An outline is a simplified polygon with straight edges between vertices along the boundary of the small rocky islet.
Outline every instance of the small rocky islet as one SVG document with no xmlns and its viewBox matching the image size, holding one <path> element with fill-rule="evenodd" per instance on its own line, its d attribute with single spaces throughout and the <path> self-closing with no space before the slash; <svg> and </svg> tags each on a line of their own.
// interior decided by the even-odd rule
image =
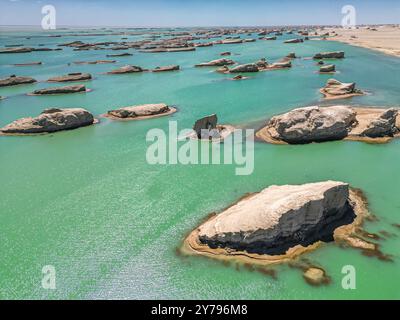
<svg viewBox="0 0 400 320">
<path fill-rule="evenodd" d="M 168 105 L 164 103 L 160 103 L 156 104 L 149 104 L 130 106 L 120 108 L 108 111 L 107 113 L 102 116 L 116 120 L 139 120 L 157 117 L 170 115 L 176 112 L 177 110 L 176 108 Z"/>
</svg>

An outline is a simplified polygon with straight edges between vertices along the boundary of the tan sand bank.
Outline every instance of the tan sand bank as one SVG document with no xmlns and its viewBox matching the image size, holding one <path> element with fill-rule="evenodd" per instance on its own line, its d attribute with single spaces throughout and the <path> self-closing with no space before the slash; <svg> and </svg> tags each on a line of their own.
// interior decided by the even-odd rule
<svg viewBox="0 0 400 320">
<path fill-rule="evenodd" d="M 379 51 L 389 55 L 400 57 L 400 26 L 386 26 L 368 27 L 359 27 L 359 29 L 330 28 L 325 29 L 328 32 L 336 31 L 337 36 L 328 37 L 327 40 L 331 40 L 343 42 L 352 45 L 371 49 Z"/>
</svg>

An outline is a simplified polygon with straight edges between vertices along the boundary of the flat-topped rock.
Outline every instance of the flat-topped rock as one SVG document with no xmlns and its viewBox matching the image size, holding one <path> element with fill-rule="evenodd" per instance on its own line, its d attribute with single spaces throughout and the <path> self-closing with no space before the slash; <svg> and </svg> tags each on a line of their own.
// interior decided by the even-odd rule
<svg viewBox="0 0 400 320">
<path fill-rule="evenodd" d="M 26 47 L 13 47 L 9 48 L 4 48 L 0 49 L 0 54 L 15 53 L 25 53 L 32 52 L 33 50 L 32 48 Z"/>
<path fill-rule="evenodd" d="M 307 143 L 328 141 L 345 139 L 372 142 L 373 139 L 384 138 L 381 142 L 387 142 L 389 139 L 399 135 L 400 121 L 400 117 L 398 117 L 398 110 L 394 109 L 358 108 L 346 106 L 335 106 L 325 107 L 311 106 L 313 107 L 298 108 L 281 115 L 273 117 L 269 120 L 266 126 L 256 133 L 257 136 L 267 142 L 274 143 L 302 144 Z M 374 142 L 380 142 L 379 139 Z"/>
<path fill-rule="evenodd" d="M 36 61 L 34 62 L 18 63 L 14 64 L 14 66 L 29 66 L 42 65 L 42 62 L 40 61 Z"/>
<path fill-rule="evenodd" d="M 180 70 L 180 66 L 178 65 L 171 65 L 167 66 L 163 66 L 154 68 L 156 69 L 150 70 L 153 72 L 160 72 L 171 71 L 175 71 Z"/>
<path fill-rule="evenodd" d="M 250 64 L 245 64 L 236 66 L 230 69 L 229 72 L 232 73 L 239 73 L 254 72 L 258 72 L 259 70 L 258 66 L 254 63 L 248 63 Z"/>
<path fill-rule="evenodd" d="M 282 61 L 274 63 L 269 66 L 268 65 L 268 69 L 282 69 L 291 68 L 292 66 L 292 64 L 290 60 L 286 60 L 288 61 Z"/>
<path fill-rule="evenodd" d="M 2 79 L 0 79 L 0 87 L 11 86 L 23 84 L 29 84 L 37 82 L 34 78 L 21 76 L 11 75 L 10 77 Z"/>
<path fill-rule="evenodd" d="M 345 53 L 342 51 L 337 51 L 335 52 L 323 52 L 315 54 L 313 58 L 316 59 L 342 59 L 345 57 Z"/>
<path fill-rule="evenodd" d="M 31 93 L 31 95 L 42 95 L 61 94 L 65 94 L 82 92 L 86 92 L 87 90 L 85 86 L 83 85 L 70 85 L 72 86 L 53 87 L 41 89 L 36 90 Z"/>
<path fill-rule="evenodd" d="M 43 111 L 39 116 L 32 118 L 30 117 L 19 119 L 0 129 L 0 132 L 4 134 L 28 134 L 47 133 L 78 128 L 84 126 L 90 125 L 94 123 L 94 116 L 88 111 L 81 108 L 67 108 L 63 109 L 57 108 L 51 108 Z"/>
<path fill-rule="evenodd" d="M 335 65 L 331 64 L 329 65 L 325 65 L 321 66 L 319 72 L 322 73 L 331 73 L 335 72 L 336 68 Z"/>
<path fill-rule="evenodd" d="M 128 66 L 125 66 L 115 69 L 111 71 L 107 72 L 107 74 L 120 74 L 133 73 L 137 73 L 141 72 L 146 71 L 146 70 L 138 66 L 130 65 L 126 65 Z"/>
<path fill-rule="evenodd" d="M 363 95 L 364 93 L 360 90 L 356 88 L 356 84 L 355 82 L 349 83 L 343 83 L 335 79 L 329 79 L 326 84 L 324 88 L 320 89 L 320 91 L 325 97 L 325 99 L 336 99 L 347 98 L 359 95 Z"/>
<path fill-rule="evenodd" d="M 84 81 L 91 80 L 92 78 L 91 74 L 87 73 L 81 73 L 77 72 L 79 73 L 70 73 L 66 75 L 55 77 L 50 78 L 46 81 L 51 82 L 67 82 L 80 81 Z"/>
<path fill-rule="evenodd" d="M 241 39 L 224 39 L 226 40 L 222 40 L 221 44 L 238 44 L 243 43 L 243 40 Z"/>
<path fill-rule="evenodd" d="M 199 243 L 214 249 L 220 248 L 257 254 L 284 254 L 288 249 L 297 245 L 307 246 L 321 240 L 326 241 L 333 241 L 333 230 L 338 226 L 352 222 L 355 216 L 353 209 L 349 201 L 349 185 L 343 182 L 331 181 L 312 183 L 301 185 L 270 186 L 258 193 L 246 197 L 198 227 L 197 231 Z"/>
<path fill-rule="evenodd" d="M 106 57 L 121 57 L 128 56 L 132 56 L 133 54 L 125 52 L 126 53 L 112 54 L 107 54 Z"/>
<path fill-rule="evenodd" d="M 218 59 L 207 62 L 202 63 L 194 65 L 197 67 L 201 67 L 216 66 L 223 66 L 232 65 L 236 63 L 234 61 L 229 59 L 221 58 L 222 59 Z"/>
<path fill-rule="evenodd" d="M 72 63 L 80 65 L 83 64 L 103 64 L 114 63 L 117 61 L 115 60 L 97 60 L 93 61 L 75 61 Z"/>
<path fill-rule="evenodd" d="M 303 41 L 303 39 L 299 38 L 295 38 L 297 39 L 293 39 L 285 40 L 284 43 L 289 44 L 298 43 L 302 43 Z"/>
<path fill-rule="evenodd" d="M 118 109 L 108 111 L 105 116 L 112 118 L 129 120 L 130 119 L 140 119 L 172 114 L 172 113 L 176 112 L 176 109 L 164 103 L 157 104 L 148 104 L 132 106 L 123 107 Z"/>
</svg>

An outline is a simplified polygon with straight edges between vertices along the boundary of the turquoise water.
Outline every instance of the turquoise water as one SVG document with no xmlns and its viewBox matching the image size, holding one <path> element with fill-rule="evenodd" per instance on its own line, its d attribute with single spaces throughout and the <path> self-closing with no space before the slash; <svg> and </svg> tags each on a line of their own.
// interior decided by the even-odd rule
<svg viewBox="0 0 400 320">
<path fill-rule="evenodd" d="M 318 90 L 330 76 L 315 74 L 317 68 L 312 60 L 295 59 L 292 70 L 257 73 L 247 81 L 224 81 L 228 76 L 212 72 L 206 68 L 193 68 L 194 64 L 218 58 L 221 51 L 231 51 L 236 54 L 230 57 L 240 63 L 254 62 L 263 56 L 272 63 L 294 50 L 298 56 L 309 57 L 320 51 L 345 50 L 347 59 L 335 62 L 339 72 L 334 78 L 344 81 L 356 81 L 359 88 L 367 90 L 370 95 L 330 103 L 375 106 L 399 106 L 400 59 L 367 50 L 333 42 L 313 41 L 290 45 L 279 40 L 199 48 L 194 52 L 146 54 L 131 50 L 134 56 L 117 58 L 117 64 L 93 65 L 67 65 L 73 61 L 106 59 L 105 54 L 122 52 L 109 50 L 75 52 L 66 47 L 63 51 L 0 55 L 0 78 L 13 74 L 32 76 L 41 81 L 53 76 L 74 72 L 90 72 L 96 79 L 85 83 L 92 91 L 88 93 L 48 97 L 24 95 L 36 89 L 50 85 L 42 83 L 0 89 L 0 95 L 8 97 L 0 102 L 0 127 L 20 117 L 37 115 L 46 107 L 84 107 L 97 116 L 110 109 L 127 105 L 163 102 L 176 105 L 180 111 L 171 116 L 135 122 L 115 122 L 102 118 L 98 125 L 50 135 L 21 137 L 0 137 L 0 298 L 11 299 L 23 298 L 72 299 L 100 298 L 235 299 L 291 299 L 380 298 L 399 299 L 400 270 L 399 263 L 400 230 L 391 224 L 400 222 L 400 139 L 385 145 L 373 145 L 356 142 L 333 142 L 300 146 L 276 146 L 257 142 L 255 146 L 255 169 L 251 176 L 236 176 L 233 165 L 148 165 L 145 156 L 148 144 L 144 138 L 150 128 L 168 129 L 168 120 L 177 120 L 180 129 L 191 127 L 197 118 L 216 112 L 221 123 L 255 128 L 271 116 L 295 107 L 322 103 Z M 388 231 L 394 235 L 380 242 L 383 252 L 393 255 L 394 262 L 384 262 L 364 256 L 354 249 L 342 249 L 328 243 L 306 257 L 323 266 L 333 280 L 330 286 L 315 288 L 303 282 L 300 271 L 284 266 L 273 267 L 277 273 L 276 280 L 262 274 L 200 257 L 181 257 L 176 252 L 185 235 L 200 223 L 208 213 L 222 209 L 246 193 L 257 191 L 271 184 L 295 184 L 326 180 L 341 180 L 364 190 L 370 203 L 370 209 L 380 220 L 376 222 L 367 222 L 366 229 L 371 232 Z M 24 32 L 2 32 L 0 36 L 0 45 L 23 43 L 27 46 L 42 43 L 46 46 L 77 40 L 92 42 L 120 40 L 120 36 L 50 38 L 33 36 L 44 33 L 29 33 L 32 39 L 24 39 Z M 178 63 L 183 71 L 173 73 L 110 75 L 101 74 L 124 64 L 133 64 L 148 68 Z M 357 290 L 345 290 L 341 288 L 342 266 L 355 265 L 357 273 Z M 53 265 L 56 269 L 57 290 L 46 290 L 41 287 L 43 265 Z M 12 67 L 12 63 L 43 61 L 43 66 Z"/>
</svg>

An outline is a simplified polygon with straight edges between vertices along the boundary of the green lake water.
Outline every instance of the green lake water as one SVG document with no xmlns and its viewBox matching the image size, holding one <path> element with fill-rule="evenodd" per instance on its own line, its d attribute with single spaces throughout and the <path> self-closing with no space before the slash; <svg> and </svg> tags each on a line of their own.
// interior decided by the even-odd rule
<svg viewBox="0 0 400 320">
<path fill-rule="evenodd" d="M 58 84 L 39 83 L 0 89 L 0 95 L 8 98 L 0 101 L 0 127 L 20 117 L 35 116 L 48 107 L 84 107 L 97 116 L 111 109 L 129 105 L 163 102 L 176 105 L 179 111 L 171 116 L 142 121 L 120 122 L 101 118 L 99 124 L 75 130 L 40 136 L 0 137 L 0 299 L 86 299 L 91 298 L 154 299 L 323 299 L 400 298 L 400 229 L 391 224 L 400 223 L 400 139 L 384 145 L 342 141 L 296 146 L 279 146 L 255 142 L 255 171 L 249 176 L 236 176 L 234 165 L 149 165 L 146 161 L 146 134 L 150 128 L 168 129 L 168 120 L 178 120 L 179 129 L 190 128 L 197 118 L 216 112 L 220 123 L 257 128 L 268 118 L 296 107 L 323 103 L 319 90 L 331 75 L 319 75 L 314 60 L 295 59 L 292 69 L 258 73 L 245 81 L 227 81 L 228 75 L 219 74 L 208 68 L 193 68 L 194 64 L 218 58 L 221 51 L 233 51 L 231 58 L 239 63 L 253 62 L 263 57 L 272 63 L 293 51 L 300 57 L 309 57 L 320 51 L 345 50 L 346 59 L 334 62 L 339 72 L 334 78 L 347 82 L 353 81 L 369 95 L 326 103 L 396 107 L 400 105 L 400 59 L 335 42 L 309 41 L 299 44 L 282 44 L 283 36 L 279 40 L 199 48 L 193 52 L 160 53 L 154 54 L 140 53 L 132 49 L 133 57 L 106 58 L 105 54 L 124 52 L 107 50 L 77 52 L 68 47 L 61 51 L 0 55 L 0 79 L 12 74 L 31 76 L 40 81 L 71 72 L 90 72 L 95 79 L 85 83 L 92 92 L 48 97 L 25 95 L 35 89 Z M 383 252 L 393 256 L 393 263 L 362 255 L 359 251 L 326 244 L 305 257 L 325 268 L 332 279 L 331 285 L 315 288 L 305 283 L 300 271 L 284 265 L 274 267 L 278 279 L 242 267 L 228 266 L 203 257 L 182 257 L 176 252 L 186 234 L 199 224 L 209 213 L 223 209 L 246 193 L 258 191 L 272 184 L 298 184 L 329 179 L 343 181 L 363 190 L 368 198 L 370 209 L 380 220 L 364 225 L 369 232 L 387 231 L 393 235 L 379 242 Z M 121 36 L 97 36 L 49 38 L 40 32 L 7 32 L 0 33 L 0 46 L 22 43 L 26 46 L 36 46 L 40 43 L 51 48 L 60 43 L 78 40 L 86 42 L 117 41 Z M 124 64 L 133 64 L 148 68 L 178 63 L 182 70 L 178 72 L 113 75 L 101 74 Z M 41 287 L 43 265 L 53 265 L 56 269 L 56 290 L 46 290 Z M 341 285 L 344 265 L 353 265 L 356 269 L 356 290 L 344 290 Z M 117 63 L 100 65 L 67 65 L 75 60 L 117 59 Z M 43 61 L 41 66 L 13 67 L 12 63 Z M 140 36 L 128 36 L 130 41 Z"/>
</svg>

